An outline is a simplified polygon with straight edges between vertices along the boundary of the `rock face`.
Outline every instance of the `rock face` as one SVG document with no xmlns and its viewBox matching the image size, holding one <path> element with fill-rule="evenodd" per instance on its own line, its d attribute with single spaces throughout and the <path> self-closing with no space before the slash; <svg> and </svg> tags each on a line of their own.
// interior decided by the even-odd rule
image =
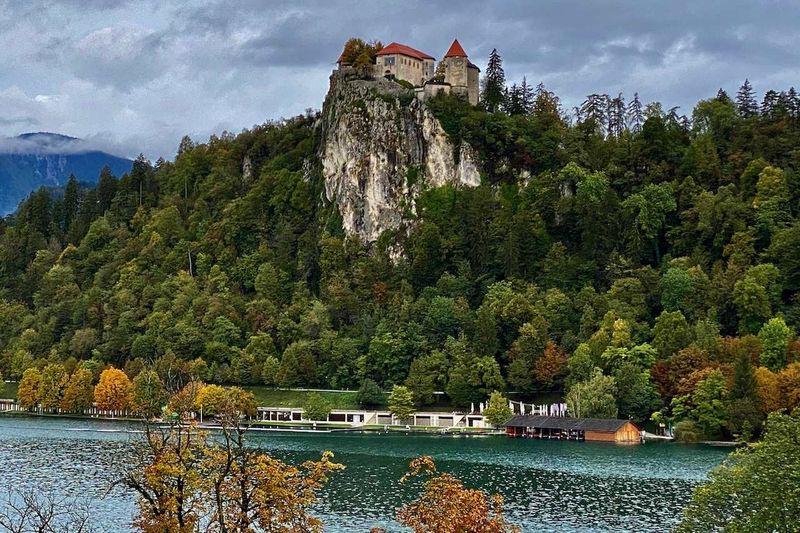
<svg viewBox="0 0 800 533">
<path fill-rule="evenodd" d="M 360 79 L 351 72 L 335 71 L 331 77 L 331 85 L 323 107 L 321 159 L 327 197 L 339 207 L 346 232 L 368 242 L 375 241 L 384 230 L 398 228 L 405 215 L 413 214 L 416 195 L 424 188 L 452 184 L 476 187 L 481 181 L 472 148 L 465 144 L 455 149 L 438 121 L 412 91 L 395 82 L 381 78 L 373 80 Z"/>
</svg>

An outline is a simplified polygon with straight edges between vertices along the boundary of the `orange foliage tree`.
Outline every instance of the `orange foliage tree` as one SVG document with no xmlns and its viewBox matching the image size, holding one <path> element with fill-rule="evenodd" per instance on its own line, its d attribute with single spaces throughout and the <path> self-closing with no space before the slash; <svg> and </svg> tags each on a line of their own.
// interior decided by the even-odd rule
<svg viewBox="0 0 800 533">
<path fill-rule="evenodd" d="M 94 392 L 95 401 L 98 409 L 116 411 L 122 411 L 127 409 L 131 406 L 132 390 L 132 383 L 126 374 L 122 371 L 113 367 L 109 367 L 102 372 L 98 383 L 95 387 Z"/>
<path fill-rule="evenodd" d="M 784 406 L 790 410 L 800 406 L 800 363 L 792 363 L 778 373 L 782 393 L 785 404 Z"/>
<path fill-rule="evenodd" d="M 546 388 L 552 388 L 560 383 L 566 375 L 567 369 L 567 354 L 563 351 L 553 342 L 549 341 L 546 346 L 543 355 L 537 359 L 534 364 L 533 374 L 535 379 Z"/>
<path fill-rule="evenodd" d="M 408 473 L 400 480 L 403 483 L 414 477 L 425 476 L 429 477 L 423 484 L 423 492 L 420 498 L 398 510 L 398 520 L 416 533 L 508 533 L 521 531 L 520 527 L 509 524 L 504 517 L 502 497 L 498 494 L 490 496 L 484 491 L 476 489 L 467 489 L 459 479 L 447 473 L 438 474 L 433 459 L 429 456 L 423 456 L 411 461 Z"/>
</svg>

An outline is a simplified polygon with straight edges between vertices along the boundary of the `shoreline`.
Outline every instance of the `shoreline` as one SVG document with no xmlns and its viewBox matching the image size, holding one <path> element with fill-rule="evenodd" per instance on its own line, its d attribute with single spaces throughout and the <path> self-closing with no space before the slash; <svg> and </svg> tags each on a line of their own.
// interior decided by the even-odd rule
<svg viewBox="0 0 800 533">
<path fill-rule="evenodd" d="M 505 431 L 486 428 L 446 428 L 434 426 L 390 425 L 367 425 L 354 427 L 349 424 L 322 422 L 273 422 L 255 421 L 248 426 L 248 431 L 266 432 L 338 434 L 397 434 L 401 433 L 410 434 L 420 434 L 432 436 L 469 437 L 504 436 Z M 0 412 L 0 417 L 7 418 L 40 418 L 113 422 L 142 423 L 146 422 L 143 418 L 124 417 L 90 416 L 91 415 L 42 413 L 22 411 Z M 222 427 L 218 424 L 204 422 L 198 422 L 198 428 L 208 430 L 219 431 Z M 152 423 L 160 425 L 165 421 L 153 421 Z"/>
</svg>

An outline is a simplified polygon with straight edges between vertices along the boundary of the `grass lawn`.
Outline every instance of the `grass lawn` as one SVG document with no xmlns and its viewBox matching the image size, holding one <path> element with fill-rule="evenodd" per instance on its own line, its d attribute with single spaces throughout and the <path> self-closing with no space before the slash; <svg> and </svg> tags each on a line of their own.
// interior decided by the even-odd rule
<svg viewBox="0 0 800 533">
<path fill-rule="evenodd" d="M 18 382 L 6 382 L 2 383 L 2 387 L 0 390 L 0 398 L 7 399 L 17 399 Z"/>
<path fill-rule="evenodd" d="M 311 392 L 307 391 L 288 390 L 276 389 L 264 386 L 245 386 L 244 388 L 254 394 L 257 406 L 274 407 L 302 407 L 306 398 Z M 318 392 L 318 394 L 328 401 L 333 409 L 351 409 L 356 410 L 360 408 L 356 401 L 357 392 Z"/>
</svg>

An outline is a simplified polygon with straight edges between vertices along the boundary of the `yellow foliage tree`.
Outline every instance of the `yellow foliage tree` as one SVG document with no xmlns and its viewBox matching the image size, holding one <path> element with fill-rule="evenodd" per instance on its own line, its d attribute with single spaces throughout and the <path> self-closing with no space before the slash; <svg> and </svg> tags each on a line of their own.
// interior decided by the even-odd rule
<svg viewBox="0 0 800 533">
<path fill-rule="evenodd" d="M 145 533 L 195 532 L 202 523 L 207 531 L 264 531 L 287 533 L 298 531 L 322 532 L 322 522 L 309 514 L 309 508 L 316 501 L 317 493 L 328 480 L 328 474 L 344 467 L 331 461 L 332 454 L 325 451 L 319 461 L 307 461 L 298 469 L 244 445 L 245 430 L 237 425 L 223 425 L 222 438 L 211 440 L 194 426 L 177 423 L 166 429 L 147 428 L 141 457 L 147 458 L 141 468 L 133 468 L 125 476 L 124 483 L 139 495 L 138 503 L 139 513 L 133 524 Z"/>
<path fill-rule="evenodd" d="M 101 373 L 99 381 L 94 390 L 94 396 L 97 408 L 102 410 L 119 411 L 127 410 L 131 407 L 132 389 L 131 381 L 123 371 L 113 367 L 109 367 Z"/>
<path fill-rule="evenodd" d="M 91 407 L 94 399 L 93 375 L 91 371 L 85 368 L 77 368 L 71 375 L 60 404 L 61 409 L 70 412 L 79 413 Z"/>
<path fill-rule="evenodd" d="M 19 383 L 17 395 L 19 405 L 25 409 L 30 409 L 36 407 L 39 402 L 39 393 L 41 381 L 41 373 L 37 368 L 33 367 L 25 370 Z"/>
<path fill-rule="evenodd" d="M 756 391 L 762 411 L 766 414 L 783 408 L 784 400 L 782 394 L 780 380 L 777 374 L 765 367 L 759 367 L 755 369 Z"/>
<path fill-rule="evenodd" d="M 69 377 L 63 365 L 61 364 L 49 364 L 42 369 L 39 390 L 39 402 L 42 408 L 47 409 L 54 409 L 59 407 L 65 390 L 68 383 Z"/>
<path fill-rule="evenodd" d="M 370 68 L 375 62 L 376 55 L 383 47 L 380 41 L 367 42 L 359 38 L 351 38 L 345 44 L 341 57 L 341 62 L 357 68 L 364 69 Z"/>
<path fill-rule="evenodd" d="M 459 479 L 447 473 L 438 474 L 433 459 L 427 455 L 411 461 L 408 472 L 400 481 L 404 484 L 408 479 L 419 476 L 430 476 L 423 484 L 423 492 L 421 497 L 398 510 L 398 520 L 416 533 L 460 533 L 464 532 L 487 533 L 516 533 L 521 531 L 520 527 L 509 524 L 504 517 L 502 497 L 498 494 L 490 496 L 485 491 L 474 489 L 467 489 Z"/>
</svg>

